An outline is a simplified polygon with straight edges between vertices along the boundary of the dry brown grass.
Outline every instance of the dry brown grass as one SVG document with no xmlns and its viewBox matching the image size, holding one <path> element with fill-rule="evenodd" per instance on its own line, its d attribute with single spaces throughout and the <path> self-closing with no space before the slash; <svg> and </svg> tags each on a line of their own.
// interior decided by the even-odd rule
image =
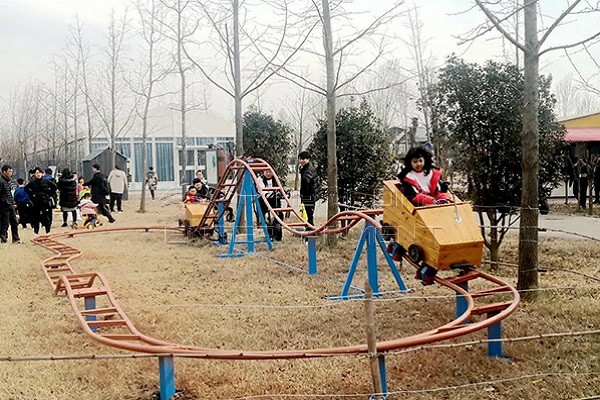
<svg viewBox="0 0 600 400">
<path fill-rule="evenodd" d="M 163 339 L 194 345 L 232 349 L 289 349 L 364 343 L 362 303 L 356 301 L 332 304 L 322 298 L 339 292 L 356 243 L 357 230 L 336 249 L 319 251 L 319 275 L 313 278 L 256 256 L 225 260 L 216 256 L 224 250 L 202 243 L 188 244 L 166 243 L 161 233 L 123 233 L 88 235 L 66 240 L 86 253 L 72 264 L 80 272 L 96 270 L 106 275 L 121 306 L 142 332 Z M 485 345 L 446 349 L 435 349 L 387 357 L 390 391 L 427 389 L 555 371 L 579 374 L 523 380 L 442 392 L 401 394 L 393 397 L 411 399 L 548 399 L 585 397 L 600 392 L 600 342 L 597 335 L 576 338 L 550 339 L 505 344 L 505 353 L 516 360 L 512 363 L 487 359 Z M 30 244 L 1 247 L 2 273 L 0 341 L 3 355 L 112 354 L 120 352 L 97 344 L 82 333 L 64 299 L 53 297 L 40 268 L 40 261 L 48 252 Z M 177 388 L 185 390 L 185 398 L 218 399 L 247 395 L 287 393 L 298 394 L 368 393 L 371 385 L 367 359 L 348 357 L 318 360 L 236 362 L 176 359 Z M 15 362 L 0 362 L 0 399 L 150 399 L 157 388 L 157 363 L 155 359 L 130 360 Z M 515 314 L 503 323 L 505 337 L 512 337 L 544 333 L 600 329 L 600 284 L 575 273 L 551 270 L 540 278 L 544 287 L 571 286 L 579 289 L 541 292 L 536 302 L 521 305 Z M 406 272 L 405 281 L 416 290 L 407 299 L 375 303 L 379 339 L 404 336 L 441 325 L 454 316 L 453 298 L 410 300 L 411 296 L 450 294 L 440 287 L 420 287 Z M 540 264 L 550 268 L 564 268 L 600 277 L 600 247 L 597 242 L 552 239 L 541 239 Z M 117 215 L 117 225 L 173 224 L 179 213 L 177 206 L 161 207 L 158 201 L 152 202 L 146 215 L 133 212 L 137 203 L 128 201 L 125 214 Z M 262 255 L 306 269 L 306 247 L 298 240 L 288 236 L 272 253 Z M 516 262 L 516 236 L 509 236 L 502 248 L 503 261 Z M 309 308 L 225 307 L 226 305 L 319 305 Z M 390 274 L 383 267 L 380 273 L 382 289 L 394 289 Z M 502 267 L 495 274 L 515 283 L 515 269 Z M 357 272 L 355 284 L 362 287 L 365 277 L 364 267 Z M 483 331 L 457 341 L 486 338 Z"/>
</svg>

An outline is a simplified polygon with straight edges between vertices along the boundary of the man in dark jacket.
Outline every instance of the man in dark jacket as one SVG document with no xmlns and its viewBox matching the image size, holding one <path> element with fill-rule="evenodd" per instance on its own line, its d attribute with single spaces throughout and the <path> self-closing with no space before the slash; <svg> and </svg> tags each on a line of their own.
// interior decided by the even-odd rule
<svg viewBox="0 0 600 400">
<path fill-rule="evenodd" d="M 56 195 L 57 187 L 51 180 L 43 178 L 43 173 L 41 169 L 37 167 L 34 170 L 34 177 L 25 187 L 25 191 L 33 203 L 33 207 L 30 214 L 32 226 L 35 234 L 39 234 L 39 228 L 40 224 L 44 227 L 47 234 L 50 233 L 52 222 L 52 213 L 55 206 L 54 198 Z"/>
<path fill-rule="evenodd" d="M 112 216 L 107 206 L 106 198 L 110 193 L 107 180 L 101 172 L 101 167 L 97 164 L 93 164 L 92 169 L 94 174 L 92 178 L 89 182 L 85 182 L 84 185 L 90 188 L 92 197 L 91 199 L 93 203 L 98 204 L 97 208 L 97 212 L 107 217 L 110 224 L 116 221 Z"/>
<path fill-rule="evenodd" d="M 311 154 L 307 151 L 303 151 L 298 155 L 300 167 L 301 181 L 300 192 L 301 202 L 305 208 L 307 216 L 307 222 L 314 227 L 314 212 L 317 195 L 318 179 L 316 169 L 310 162 Z"/>
<path fill-rule="evenodd" d="M 11 191 L 11 180 L 13 173 L 13 168 L 8 165 L 3 165 L 0 174 L 0 242 L 5 244 L 8 240 L 8 228 L 10 224 L 12 239 L 12 243 L 20 243 L 20 240 L 18 230 L 18 222 L 15 210 L 15 203 Z"/>
</svg>

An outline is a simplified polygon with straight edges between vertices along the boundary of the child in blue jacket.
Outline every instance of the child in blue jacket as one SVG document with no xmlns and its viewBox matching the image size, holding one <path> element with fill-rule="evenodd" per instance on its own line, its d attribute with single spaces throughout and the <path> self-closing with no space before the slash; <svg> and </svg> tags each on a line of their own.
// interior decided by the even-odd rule
<svg viewBox="0 0 600 400">
<path fill-rule="evenodd" d="M 24 186 L 24 179 L 20 178 L 17 181 L 18 186 L 14 193 L 14 198 L 17 208 L 17 212 L 19 216 L 19 222 L 24 230 L 26 228 L 26 224 L 31 221 L 29 217 L 32 203 L 28 195 L 25 191 Z"/>
</svg>

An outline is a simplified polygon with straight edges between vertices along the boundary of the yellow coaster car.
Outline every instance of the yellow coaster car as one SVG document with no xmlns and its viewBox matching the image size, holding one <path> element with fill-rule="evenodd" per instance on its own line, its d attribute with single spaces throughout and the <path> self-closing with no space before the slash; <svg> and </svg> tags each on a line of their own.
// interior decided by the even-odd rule
<svg viewBox="0 0 600 400">
<path fill-rule="evenodd" d="M 425 264 L 439 270 L 444 270 L 454 268 L 466 268 L 480 266 L 482 258 L 483 242 L 480 229 L 470 204 L 456 199 L 456 203 L 415 207 L 401 192 L 402 184 L 396 180 L 384 181 L 384 201 L 383 228 L 385 236 L 392 238 L 399 244 L 402 254 L 407 253 L 410 259 L 416 264 Z"/>
<path fill-rule="evenodd" d="M 205 203 L 200 203 L 184 204 L 182 216 L 179 220 L 179 226 L 185 228 L 185 234 L 190 237 L 192 236 L 197 229 L 199 224 L 207 209 L 209 202 Z"/>
</svg>

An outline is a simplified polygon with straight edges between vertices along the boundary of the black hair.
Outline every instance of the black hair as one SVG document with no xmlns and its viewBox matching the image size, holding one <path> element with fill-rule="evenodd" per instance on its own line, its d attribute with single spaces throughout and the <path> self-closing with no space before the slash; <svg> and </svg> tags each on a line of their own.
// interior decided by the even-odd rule
<svg viewBox="0 0 600 400">
<path fill-rule="evenodd" d="M 18 178 L 17 180 L 17 184 L 20 185 L 24 184 L 24 179 L 22 178 Z"/>
<path fill-rule="evenodd" d="M 41 172 L 43 173 L 42 169 L 39 167 L 34 167 L 32 170 L 34 174 L 37 172 Z"/>
<path fill-rule="evenodd" d="M 311 158 L 311 154 L 307 151 L 303 151 L 299 153 L 298 158 L 299 159 L 309 159 Z"/>
<path fill-rule="evenodd" d="M 121 167 L 119 165 L 115 165 L 115 169 L 120 170 L 121 170 Z"/>
<path fill-rule="evenodd" d="M 199 178 L 195 178 L 192 180 L 192 184 L 195 185 L 197 183 L 201 183 L 201 180 Z"/>
<path fill-rule="evenodd" d="M 62 171 L 62 173 L 61 177 L 64 177 L 64 179 L 68 179 L 72 178 L 72 174 L 70 170 L 68 168 L 64 168 Z"/>
<path fill-rule="evenodd" d="M 9 170 L 9 169 L 13 169 L 13 167 L 9 165 L 6 164 L 2 166 L 1 170 L 3 173 Z"/>
<path fill-rule="evenodd" d="M 149 168 L 150 171 L 153 171 L 154 169 L 151 165 Z"/>
<path fill-rule="evenodd" d="M 101 168 L 99 164 L 93 164 L 92 167 L 93 168 L 97 170 L 101 170 Z"/>
<path fill-rule="evenodd" d="M 53 173 L 52 169 L 50 168 L 46 168 L 44 172 L 45 174 L 52 175 Z"/>
<path fill-rule="evenodd" d="M 432 155 L 428 150 L 421 146 L 411 147 L 404 158 L 404 164 L 405 168 L 402 170 L 401 175 L 404 176 L 409 172 L 413 170 L 412 165 L 412 159 L 424 158 L 424 165 L 423 170 L 426 176 L 428 175 L 433 166 L 433 162 Z"/>
<path fill-rule="evenodd" d="M 190 187 L 189 185 L 188 192 L 192 189 L 195 189 L 196 191 L 196 187 L 193 185 L 191 185 Z"/>
</svg>

